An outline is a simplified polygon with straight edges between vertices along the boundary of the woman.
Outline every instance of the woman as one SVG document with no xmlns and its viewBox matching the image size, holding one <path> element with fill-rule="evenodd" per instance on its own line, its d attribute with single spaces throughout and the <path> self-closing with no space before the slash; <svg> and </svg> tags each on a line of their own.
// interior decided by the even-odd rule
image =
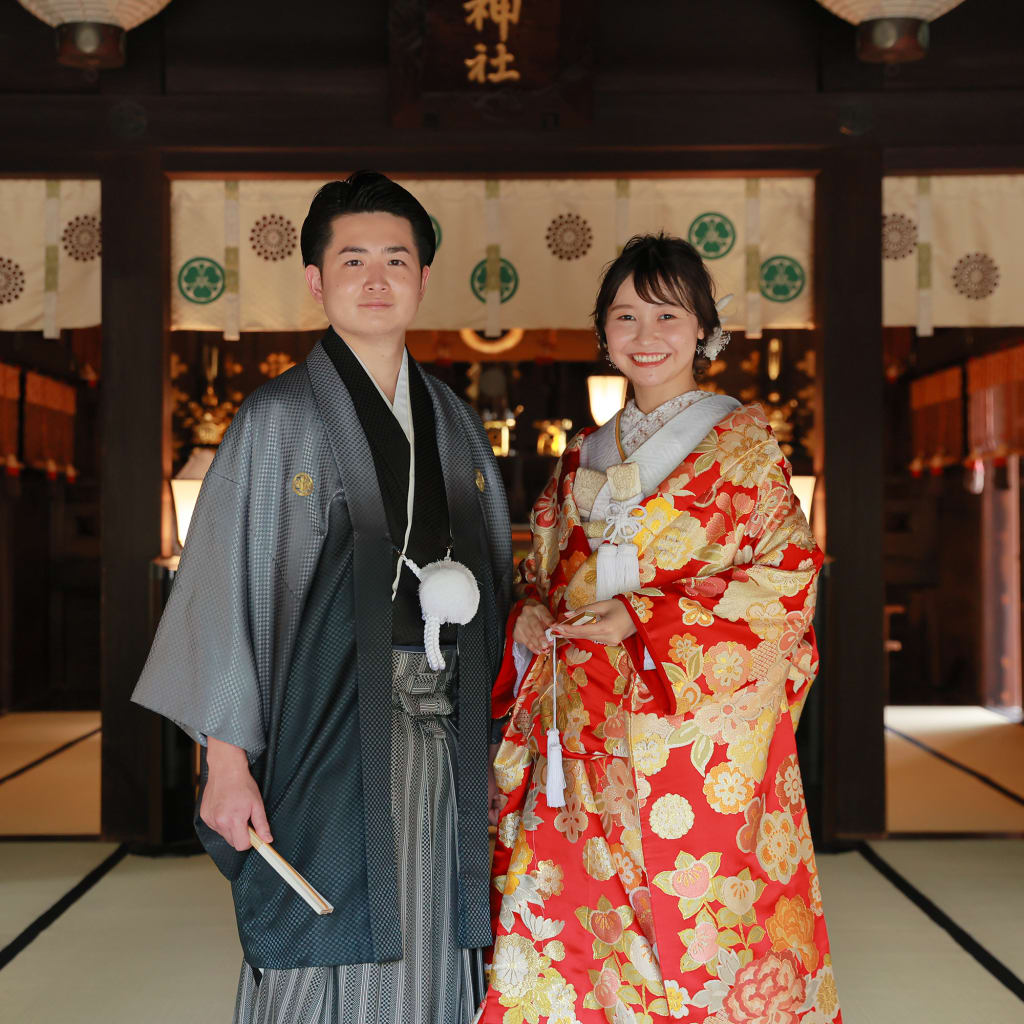
<svg viewBox="0 0 1024 1024">
<path fill-rule="evenodd" d="M 676 1018 L 725 1024 L 822 1024 L 840 1019 L 793 732 L 818 662 L 811 623 L 821 557 L 790 487 L 788 465 L 760 409 L 697 390 L 695 376 L 725 343 L 707 271 L 693 247 L 675 237 L 645 236 L 632 239 L 604 276 L 593 318 L 603 349 L 632 385 L 633 398 L 613 421 L 575 436 L 533 511 L 533 551 L 521 568 L 524 596 L 513 615 L 505 669 L 494 690 L 494 716 L 510 715 L 494 765 L 503 805 L 495 861 L 496 936 L 490 988 L 480 1018 L 488 1024 L 655 1021 Z"/>
</svg>

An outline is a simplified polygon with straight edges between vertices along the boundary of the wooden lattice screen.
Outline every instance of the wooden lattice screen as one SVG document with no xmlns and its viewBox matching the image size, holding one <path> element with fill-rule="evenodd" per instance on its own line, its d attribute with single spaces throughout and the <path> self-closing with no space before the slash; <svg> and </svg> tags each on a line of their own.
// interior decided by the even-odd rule
<svg viewBox="0 0 1024 1024">
<path fill-rule="evenodd" d="M 1024 345 L 969 360 L 967 366 L 969 403 L 968 416 L 968 432 L 970 448 L 973 453 L 998 456 L 1024 452 Z"/>
<path fill-rule="evenodd" d="M 911 381 L 912 438 L 915 459 L 946 465 L 960 461 L 964 456 L 962 374 L 959 367 Z"/>
</svg>

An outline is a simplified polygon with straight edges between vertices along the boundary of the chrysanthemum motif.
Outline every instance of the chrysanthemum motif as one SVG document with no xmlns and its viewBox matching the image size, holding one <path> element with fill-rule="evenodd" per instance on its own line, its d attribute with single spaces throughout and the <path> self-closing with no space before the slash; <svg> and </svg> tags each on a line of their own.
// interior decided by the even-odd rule
<svg viewBox="0 0 1024 1024">
<path fill-rule="evenodd" d="M 883 215 L 882 232 L 882 251 L 884 259 L 897 260 L 902 259 L 910 255 L 916 249 L 918 237 L 918 229 L 916 224 L 912 219 L 901 213 Z"/>
<path fill-rule="evenodd" d="M 61 236 L 62 245 L 67 255 L 78 261 L 88 262 L 101 256 L 101 223 L 98 217 L 91 215 L 80 215 L 70 219 Z"/>
<path fill-rule="evenodd" d="M 998 286 L 1000 273 L 995 261 L 985 253 L 977 252 L 963 256 L 953 269 L 952 278 L 954 286 L 959 293 L 970 299 L 983 299 L 992 294 Z"/>
<path fill-rule="evenodd" d="M 278 214 L 268 214 L 259 218 L 252 227 L 250 234 L 250 242 L 255 253 L 264 260 L 275 261 L 285 259 L 293 253 L 297 242 L 297 232 L 290 219 Z"/>
<path fill-rule="evenodd" d="M 25 284 L 25 275 L 20 265 L 11 259 L 0 257 L 0 304 L 5 304 L 17 300 L 23 291 Z"/>
<path fill-rule="evenodd" d="M 558 258 L 564 260 L 575 260 L 585 255 L 592 246 L 593 232 L 588 222 L 577 214 L 568 213 L 555 216 L 548 226 L 546 237 L 549 250 Z"/>
</svg>

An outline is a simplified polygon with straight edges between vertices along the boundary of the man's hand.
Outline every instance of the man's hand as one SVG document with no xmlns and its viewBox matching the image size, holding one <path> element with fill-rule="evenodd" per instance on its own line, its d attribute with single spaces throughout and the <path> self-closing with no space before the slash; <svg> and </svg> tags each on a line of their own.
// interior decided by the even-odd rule
<svg viewBox="0 0 1024 1024">
<path fill-rule="evenodd" d="M 636 625 L 624 605 L 617 598 L 594 603 L 572 611 L 574 616 L 586 612 L 596 617 L 597 621 L 584 625 L 571 626 L 560 623 L 555 624 L 554 631 L 557 636 L 573 639 L 582 639 L 608 645 L 616 645 L 636 633 Z"/>
<path fill-rule="evenodd" d="M 255 831 L 265 843 L 273 841 L 260 792 L 249 770 L 248 761 L 245 750 L 209 736 L 207 752 L 208 778 L 200 808 L 200 819 L 224 838 L 239 852 L 250 849 L 248 830 L 250 820 Z"/>
<path fill-rule="evenodd" d="M 554 621 L 553 617 L 546 606 L 534 600 L 530 600 L 523 607 L 516 622 L 513 635 L 514 641 L 522 644 L 528 648 L 535 654 L 547 653 L 551 645 L 545 635 L 545 631 Z"/>
</svg>

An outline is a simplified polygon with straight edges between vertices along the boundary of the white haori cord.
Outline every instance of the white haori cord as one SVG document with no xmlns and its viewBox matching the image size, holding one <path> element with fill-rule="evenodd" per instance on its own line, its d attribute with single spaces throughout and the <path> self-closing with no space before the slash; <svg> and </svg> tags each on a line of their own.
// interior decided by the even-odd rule
<svg viewBox="0 0 1024 1024">
<path fill-rule="evenodd" d="M 403 551 L 399 560 L 408 566 L 420 582 L 418 594 L 424 625 L 424 645 L 429 667 L 436 672 L 445 669 L 445 661 L 440 649 L 439 639 L 440 627 L 442 623 L 468 624 L 476 614 L 480 598 L 479 586 L 471 570 L 461 562 L 452 560 L 449 552 L 444 559 L 430 563 L 421 569 Z"/>
<path fill-rule="evenodd" d="M 547 731 L 547 772 L 545 796 L 548 807 L 555 808 L 565 806 L 565 782 L 562 752 L 558 722 L 557 637 L 550 628 L 545 631 L 545 635 L 552 645 L 551 655 L 552 673 L 552 725 Z"/>
</svg>

